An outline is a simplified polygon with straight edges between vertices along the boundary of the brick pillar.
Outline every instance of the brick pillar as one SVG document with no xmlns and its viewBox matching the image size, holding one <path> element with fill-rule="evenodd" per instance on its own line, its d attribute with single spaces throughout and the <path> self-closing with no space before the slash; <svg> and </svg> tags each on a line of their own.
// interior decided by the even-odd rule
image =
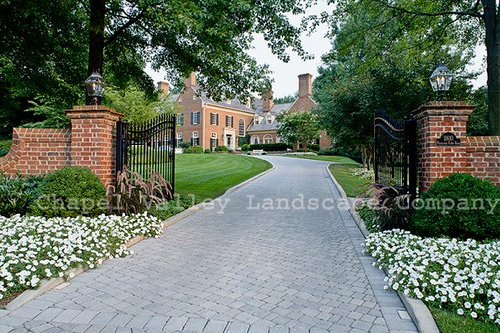
<svg viewBox="0 0 500 333">
<path fill-rule="evenodd" d="M 90 105 L 86 106 L 76 106 L 70 110 L 66 110 L 66 114 L 71 120 L 71 165 L 88 167 L 95 173 L 106 186 L 114 184 L 116 173 L 116 124 L 119 120 L 121 115 L 114 110 L 108 107 L 100 105 Z"/>
<path fill-rule="evenodd" d="M 467 141 L 466 136 L 466 125 L 469 117 L 475 107 L 467 105 L 465 102 L 441 101 L 434 101 L 421 107 L 413 112 L 417 121 L 419 157 L 419 187 L 420 191 L 426 190 L 438 179 L 456 172 L 470 172 L 469 165 L 468 156 L 466 152 Z M 462 143 L 455 145 L 451 142 L 447 143 L 437 142 L 446 133 L 453 133 Z"/>
</svg>

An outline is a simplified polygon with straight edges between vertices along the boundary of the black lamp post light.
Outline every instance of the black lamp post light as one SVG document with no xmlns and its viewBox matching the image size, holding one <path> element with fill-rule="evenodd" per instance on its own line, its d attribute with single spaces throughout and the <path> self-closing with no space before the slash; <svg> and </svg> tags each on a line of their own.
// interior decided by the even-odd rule
<svg viewBox="0 0 500 333">
<path fill-rule="evenodd" d="M 437 67 L 429 78 L 433 91 L 438 92 L 438 101 L 443 101 L 445 92 L 449 90 L 454 74 L 445 66 L 441 64 Z"/>
<path fill-rule="evenodd" d="M 86 84 L 87 94 L 91 99 L 89 104 L 92 105 L 100 105 L 103 94 L 104 94 L 105 84 L 103 80 L 101 75 L 97 72 L 93 72 L 91 76 L 89 76 L 85 82 Z"/>
</svg>

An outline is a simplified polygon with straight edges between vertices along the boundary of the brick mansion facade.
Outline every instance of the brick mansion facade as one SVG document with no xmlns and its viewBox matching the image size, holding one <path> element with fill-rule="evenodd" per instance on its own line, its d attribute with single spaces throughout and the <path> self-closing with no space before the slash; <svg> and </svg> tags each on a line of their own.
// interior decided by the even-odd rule
<svg viewBox="0 0 500 333">
<path fill-rule="evenodd" d="M 183 142 L 187 142 L 194 146 L 200 146 L 204 149 L 214 149 L 218 146 L 224 146 L 232 150 L 244 143 L 256 144 L 263 143 L 280 143 L 280 138 L 277 132 L 279 124 L 276 119 L 277 115 L 285 111 L 296 112 L 304 110 L 309 111 L 318 107 L 311 97 L 312 83 L 312 75 L 308 74 L 299 75 L 299 96 L 293 103 L 273 104 L 272 91 L 269 97 L 262 99 L 255 98 L 247 103 L 242 103 L 236 99 L 217 102 L 207 97 L 203 92 L 199 91 L 196 81 L 196 76 L 193 72 L 189 77 L 184 80 L 184 88 L 180 94 L 171 96 L 180 106 L 177 119 L 177 134 L 176 147 Z M 327 137 L 326 132 L 323 131 L 318 142 L 322 150 L 330 147 L 330 141 Z M 168 93 L 168 83 L 159 81 L 159 88 Z"/>
</svg>

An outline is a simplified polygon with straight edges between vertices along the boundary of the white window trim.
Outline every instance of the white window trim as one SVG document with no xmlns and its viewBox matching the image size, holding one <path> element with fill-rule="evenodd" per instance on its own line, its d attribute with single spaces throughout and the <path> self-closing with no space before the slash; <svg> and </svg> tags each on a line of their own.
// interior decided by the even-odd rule
<svg viewBox="0 0 500 333">
<path fill-rule="evenodd" d="M 198 138 L 199 136 L 198 131 L 193 131 L 192 136 L 194 138 Z"/>
</svg>

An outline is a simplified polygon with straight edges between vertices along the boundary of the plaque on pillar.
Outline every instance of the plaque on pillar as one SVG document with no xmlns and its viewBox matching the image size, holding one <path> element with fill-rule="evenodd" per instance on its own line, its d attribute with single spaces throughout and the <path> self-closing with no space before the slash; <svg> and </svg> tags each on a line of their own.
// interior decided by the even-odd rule
<svg viewBox="0 0 500 333">
<path fill-rule="evenodd" d="M 461 144 L 461 139 L 457 138 L 456 135 L 450 132 L 445 132 L 447 133 L 442 134 L 440 138 L 436 140 L 436 145 L 439 146 L 460 146 Z"/>
</svg>

